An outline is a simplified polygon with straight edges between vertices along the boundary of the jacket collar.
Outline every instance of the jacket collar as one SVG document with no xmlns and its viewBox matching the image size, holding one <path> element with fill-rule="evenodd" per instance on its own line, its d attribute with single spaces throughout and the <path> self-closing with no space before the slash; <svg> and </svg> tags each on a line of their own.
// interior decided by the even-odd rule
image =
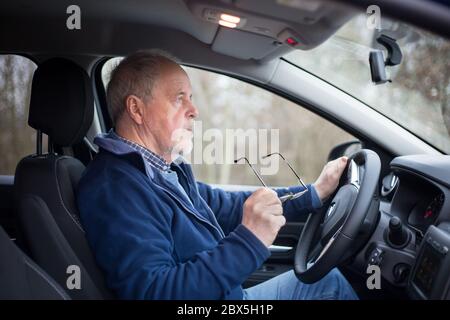
<svg viewBox="0 0 450 320">
<path fill-rule="evenodd" d="M 116 137 L 112 129 L 108 133 L 104 133 L 98 134 L 95 138 L 93 142 L 101 148 L 109 152 L 118 156 L 126 157 L 132 155 L 137 156 L 141 159 L 147 175 L 153 182 L 166 187 L 172 187 L 167 185 L 166 180 L 161 176 L 161 172 L 157 169 L 152 166 L 145 160 L 144 156 L 140 152 L 133 148 L 128 144 L 121 140 Z M 187 169 L 187 167 L 182 158 L 180 158 L 170 164 L 172 169 L 176 170 L 179 174 L 183 175 L 182 179 L 183 178 L 190 182 L 189 175 L 190 170 Z"/>
<path fill-rule="evenodd" d="M 151 166 L 156 168 L 156 169 L 164 171 L 168 171 L 171 165 L 167 163 L 164 158 L 163 158 L 157 154 L 143 146 L 142 146 L 135 142 L 127 139 L 118 135 L 117 133 L 111 130 L 109 135 L 118 140 L 120 140 L 124 142 L 130 146 L 135 150 L 142 154 L 145 160 L 148 161 Z"/>
<path fill-rule="evenodd" d="M 149 164 L 145 160 L 142 154 L 123 141 L 116 138 L 112 128 L 108 133 L 102 133 L 97 135 L 94 139 L 94 143 L 103 149 L 113 154 L 120 156 L 138 155 L 140 159 L 142 159 L 147 175 L 152 179 L 154 178 L 156 170 Z"/>
</svg>

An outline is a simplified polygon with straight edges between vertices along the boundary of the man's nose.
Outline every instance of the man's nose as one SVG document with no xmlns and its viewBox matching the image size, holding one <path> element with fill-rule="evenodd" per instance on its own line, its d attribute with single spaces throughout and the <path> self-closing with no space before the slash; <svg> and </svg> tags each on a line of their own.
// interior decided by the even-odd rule
<svg viewBox="0 0 450 320">
<path fill-rule="evenodd" d="M 192 103 L 190 104 L 189 115 L 188 113 L 189 118 L 193 118 L 194 119 L 198 117 L 199 116 L 199 112 L 197 107 Z"/>
</svg>

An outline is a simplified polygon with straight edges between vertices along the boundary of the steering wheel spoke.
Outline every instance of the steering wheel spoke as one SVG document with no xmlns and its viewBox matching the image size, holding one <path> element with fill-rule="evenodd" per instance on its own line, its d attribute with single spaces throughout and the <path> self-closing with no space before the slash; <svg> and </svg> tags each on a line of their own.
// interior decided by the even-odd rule
<svg viewBox="0 0 450 320">
<path fill-rule="evenodd" d="M 325 246 L 322 246 L 322 249 L 319 254 L 316 260 L 314 261 L 317 261 L 323 257 L 330 248 L 334 242 L 341 231 L 342 229 L 342 225 L 329 240 L 328 238 L 327 244 L 326 242 Z"/>
<path fill-rule="evenodd" d="M 309 253 L 307 262 L 308 268 L 316 262 L 324 247 L 321 243 L 320 240 Z"/>
</svg>

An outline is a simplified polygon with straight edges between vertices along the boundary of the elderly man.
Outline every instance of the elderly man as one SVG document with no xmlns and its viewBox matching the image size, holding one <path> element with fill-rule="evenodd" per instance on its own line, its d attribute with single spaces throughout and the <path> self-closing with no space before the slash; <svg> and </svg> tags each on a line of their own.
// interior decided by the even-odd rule
<svg viewBox="0 0 450 320">
<path fill-rule="evenodd" d="M 303 197 L 281 204 L 279 197 L 288 191 L 299 192 L 303 187 L 294 187 L 275 191 L 264 187 L 254 192 L 226 192 L 196 181 L 188 164 L 174 160 L 189 144 L 190 135 L 182 135 L 181 139 L 174 139 L 174 133 L 180 129 L 190 132 L 198 111 L 192 102 L 191 86 L 187 73 L 168 55 L 158 51 L 140 51 L 127 57 L 113 70 L 107 90 L 108 107 L 115 126 L 111 132 L 96 138 L 95 142 L 100 148 L 100 152 L 88 167 L 78 187 L 77 200 L 83 226 L 99 266 L 104 270 L 108 286 L 121 298 L 128 299 L 355 299 L 356 295 L 342 275 L 335 269 L 317 283 L 309 285 L 299 282 L 291 271 L 244 291 L 240 285 L 270 256 L 269 247 L 286 221 L 321 206 L 321 199 L 325 199 L 335 190 L 346 163 L 346 158 L 341 158 L 327 164 L 314 185 L 308 185 L 309 191 Z"/>
</svg>

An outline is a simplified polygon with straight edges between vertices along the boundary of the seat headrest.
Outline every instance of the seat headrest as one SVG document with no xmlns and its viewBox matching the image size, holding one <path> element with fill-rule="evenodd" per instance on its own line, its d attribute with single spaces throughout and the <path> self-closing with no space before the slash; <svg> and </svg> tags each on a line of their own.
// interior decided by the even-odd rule
<svg viewBox="0 0 450 320">
<path fill-rule="evenodd" d="M 28 124 L 36 130 L 40 130 L 52 138 L 54 143 L 61 146 L 69 146 L 82 141 L 93 120 L 94 105 L 93 90 L 90 84 L 88 75 L 85 70 L 73 62 L 69 60 L 61 58 L 52 58 L 42 63 L 37 69 L 33 76 L 30 104 Z"/>
</svg>

